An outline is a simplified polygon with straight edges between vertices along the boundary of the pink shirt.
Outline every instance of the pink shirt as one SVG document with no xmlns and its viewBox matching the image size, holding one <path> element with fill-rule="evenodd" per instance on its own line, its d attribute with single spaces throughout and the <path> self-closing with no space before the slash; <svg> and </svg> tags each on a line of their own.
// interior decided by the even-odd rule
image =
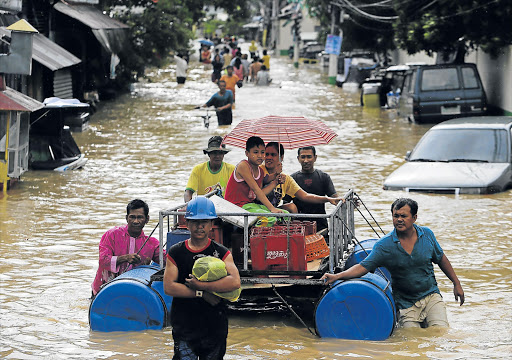
<svg viewBox="0 0 512 360">
<path fill-rule="evenodd" d="M 99 266 L 94 280 L 92 284 L 93 293 L 95 296 L 100 289 L 101 285 L 111 280 L 130 269 L 139 265 L 131 265 L 127 262 L 116 265 L 118 256 L 136 253 L 144 243 L 147 237 L 142 232 L 136 239 L 130 236 L 127 229 L 129 225 L 124 225 L 108 230 L 102 237 L 99 244 Z M 139 254 L 143 262 L 150 257 L 154 262 L 159 262 L 159 242 L 155 237 L 151 237 Z"/>
</svg>

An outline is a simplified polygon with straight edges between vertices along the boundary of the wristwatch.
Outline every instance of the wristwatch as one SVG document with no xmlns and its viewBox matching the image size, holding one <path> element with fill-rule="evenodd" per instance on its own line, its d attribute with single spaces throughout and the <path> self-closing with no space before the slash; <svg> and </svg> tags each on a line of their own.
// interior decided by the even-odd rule
<svg viewBox="0 0 512 360">
<path fill-rule="evenodd" d="M 199 290 L 196 290 L 196 297 L 203 297 L 203 291 Z"/>
</svg>

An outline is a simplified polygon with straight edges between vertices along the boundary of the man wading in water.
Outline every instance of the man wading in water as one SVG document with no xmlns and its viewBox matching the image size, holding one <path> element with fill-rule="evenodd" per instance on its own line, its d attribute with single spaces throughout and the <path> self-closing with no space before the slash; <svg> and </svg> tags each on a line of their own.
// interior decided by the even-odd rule
<svg viewBox="0 0 512 360">
<path fill-rule="evenodd" d="M 410 198 L 400 198 L 393 203 L 391 208 L 393 219 L 394 230 L 383 237 L 374 245 L 370 254 L 360 263 L 338 274 L 325 273 L 322 278 L 329 284 L 337 280 L 345 280 L 362 276 L 378 267 L 384 267 L 391 273 L 392 281 L 393 297 L 400 312 L 399 322 L 402 327 L 412 327 L 449 326 L 446 313 L 446 306 L 442 298 L 436 281 L 432 264 L 436 263 L 452 282 L 455 300 L 460 300 L 460 305 L 464 304 L 464 292 L 452 266 L 436 239 L 435 235 L 429 228 L 414 224 L 417 218 L 418 203 Z"/>
<path fill-rule="evenodd" d="M 185 216 L 187 227 L 190 231 L 190 239 L 177 243 L 169 249 L 164 276 L 164 292 L 173 297 L 171 309 L 171 323 L 174 342 L 174 355 L 173 360 L 195 360 L 199 359 L 218 360 L 222 359 L 226 351 L 226 343 L 228 331 L 228 322 L 225 305 L 222 299 L 213 293 L 234 291 L 240 288 L 241 284 L 238 270 L 234 263 L 231 253 L 227 248 L 211 240 L 208 236 L 213 224 L 213 220 L 217 218 L 214 203 L 209 199 L 199 196 L 189 202 Z M 215 281 L 199 281 L 191 273 L 196 260 L 206 256 L 212 256 L 222 260 L 225 264 L 227 275 Z"/>
<path fill-rule="evenodd" d="M 233 98 L 233 94 L 231 90 L 226 90 L 226 81 L 223 80 L 219 80 L 218 85 L 219 91 L 212 96 L 206 103 L 201 106 L 195 108 L 214 106 L 216 109 L 216 113 L 218 121 L 218 125 L 230 125 L 232 122 L 232 107 L 234 99 Z"/>
</svg>

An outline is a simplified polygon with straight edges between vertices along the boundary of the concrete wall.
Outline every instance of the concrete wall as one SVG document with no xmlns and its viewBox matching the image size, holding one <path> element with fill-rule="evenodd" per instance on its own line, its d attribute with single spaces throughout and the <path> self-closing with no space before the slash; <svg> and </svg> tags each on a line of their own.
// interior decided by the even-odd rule
<svg viewBox="0 0 512 360">
<path fill-rule="evenodd" d="M 501 53 L 498 58 L 493 59 L 487 54 L 482 51 L 476 51 L 469 57 L 467 61 L 476 63 L 486 92 L 491 109 L 496 108 L 503 111 L 507 115 L 512 115 L 512 45 L 507 48 L 503 48 Z"/>
<path fill-rule="evenodd" d="M 291 28 L 294 22 L 292 21 L 283 27 L 287 20 L 280 20 L 278 25 L 279 31 L 278 38 L 276 44 L 276 52 L 287 51 L 292 44 L 293 46 L 293 37 L 291 33 Z M 311 18 L 307 12 L 308 11 L 303 11 L 303 18 L 301 22 L 301 32 L 303 40 L 316 40 L 317 32 L 315 31 L 315 27 L 320 26 L 319 21 L 315 18 Z"/>
<path fill-rule="evenodd" d="M 489 55 L 480 50 L 471 51 L 466 57 L 465 61 L 469 63 L 475 63 L 479 71 L 487 96 L 490 109 L 494 113 L 499 113 L 512 116 L 512 45 L 506 48 L 503 48 L 501 53 L 496 59 L 492 59 Z M 435 57 L 430 57 L 423 52 L 412 55 L 408 55 L 405 51 L 400 50 L 391 54 L 392 59 L 394 64 L 403 64 L 409 62 L 423 62 L 427 64 L 435 64 Z"/>
</svg>

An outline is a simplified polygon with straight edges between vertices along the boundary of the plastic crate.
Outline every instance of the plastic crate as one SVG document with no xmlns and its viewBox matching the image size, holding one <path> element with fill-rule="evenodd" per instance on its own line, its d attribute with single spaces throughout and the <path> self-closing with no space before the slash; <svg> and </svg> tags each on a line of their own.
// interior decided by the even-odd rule
<svg viewBox="0 0 512 360">
<path fill-rule="evenodd" d="M 186 228 L 186 224 L 185 215 L 178 215 L 177 218 L 178 223 L 177 224 L 179 228 Z M 182 212 L 185 213 L 186 211 L 186 209 L 184 208 L 180 209 L 179 208 L 178 212 Z"/>
<path fill-rule="evenodd" d="M 307 262 L 320 258 L 324 258 L 330 254 L 330 250 L 323 236 L 315 234 L 313 235 L 309 235 L 305 237 L 306 259 Z"/>
<path fill-rule="evenodd" d="M 317 230 L 317 225 L 316 221 L 304 221 L 294 220 L 290 223 L 294 225 L 304 226 L 305 230 L 305 234 L 306 236 L 316 234 Z"/>
<path fill-rule="evenodd" d="M 218 243 L 223 245 L 223 230 L 222 226 L 217 225 L 213 225 L 213 226 L 209 233 L 208 237 L 212 240 Z"/>
<path fill-rule="evenodd" d="M 299 225 L 294 225 L 290 224 L 290 226 L 258 227 L 253 228 L 250 235 L 251 261 L 253 270 L 293 270 L 297 271 L 306 270 L 305 242 L 304 227 Z M 288 249 L 288 237 L 290 246 Z"/>
</svg>

